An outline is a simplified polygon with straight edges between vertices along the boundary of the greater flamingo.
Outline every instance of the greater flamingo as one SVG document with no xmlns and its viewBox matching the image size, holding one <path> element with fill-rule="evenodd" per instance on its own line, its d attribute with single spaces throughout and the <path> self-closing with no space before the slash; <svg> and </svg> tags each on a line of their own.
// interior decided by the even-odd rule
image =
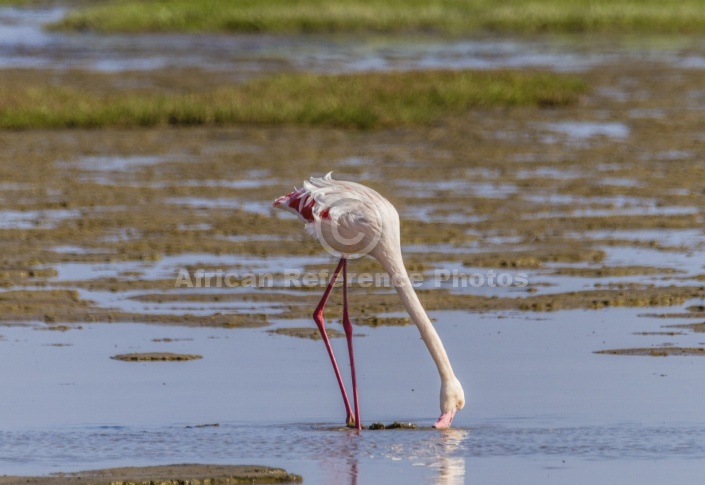
<svg viewBox="0 0 705 485">
<path fill-rule="evenodd" d="M 314 313 L 313 318 L 320 332 L 333 366 L 346 408 L 348 426 L 361 429 L 352 340 L 352 327 L 348 313 L 347 284 L 347 258 L 368 254 L 380 262 L 388 274 L 406 310 L 417 327 L 437 367 L 441 379 L 440 400 L 441 415 L 433 426 L 440 429 L 449 428 L 456 412 L 463 407 L 465 402 L 463 388 L 454 373 L 449 359 L 439 336 L 417 297 L 403 263 L 400 244 L 400 225 L 398 213 L 392 204 L 377 192 L 363 185 L 354 182 L 333 180 L 332 172 L 321 178 L 311 177 L 309 181 L 304 181 L 303 187 L 275 200 L 273 206 L 288 210 L 298 215 L 305 223 L 306 227 L 326 249 L 342 256 Z M 326 333 L 323 312 L 324 307 L 341 270 L 343 275 L 343 325 L 348 347 L 355 411 L 353 415 L 342 378 Z"/>
</svg>

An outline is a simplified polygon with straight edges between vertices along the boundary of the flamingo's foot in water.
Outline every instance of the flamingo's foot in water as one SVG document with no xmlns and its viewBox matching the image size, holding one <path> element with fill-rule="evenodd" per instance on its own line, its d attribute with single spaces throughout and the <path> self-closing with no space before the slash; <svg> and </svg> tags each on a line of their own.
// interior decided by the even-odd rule
<svg viewBox="0 0 705 485">
<path fill-rule="evenodd" d="M 349 414 L 346 420 L 346 426 L 349 428 L 357 428 L 354 416 L 350 415 Z"/>
</svg>

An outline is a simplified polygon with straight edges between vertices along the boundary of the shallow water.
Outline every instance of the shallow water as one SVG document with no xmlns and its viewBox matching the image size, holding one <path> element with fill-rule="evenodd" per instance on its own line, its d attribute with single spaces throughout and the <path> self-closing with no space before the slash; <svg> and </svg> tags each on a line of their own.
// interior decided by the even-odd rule
<svg viewBox="0 0 705 485">
<path fill-rule="evenodd" d="M 185 206 L 207 210 L 216 208 L 239 209 L 244 211 L 268 215 L 271 213 L 276 217 L 279 213 L 275 213 L 269 204 L 264 204 L 260 201 L 251 201 L 234 198 L 210 198 L 188 197 L 166 199 L 166 203 L 182 206 Z"/>
<path fill-rule="evenodd" d="M 77 210 L 51 209 L 45 210 L 0 210 L 0 229 L 27 229 L 50 228 L 55 226 L 64 220 L 79 217 L 81 213 Z"/>
<path fill-rule="evenodd" d="M 621 122 L 608 122 L 564 121 L 560 123 L 552 123 L 545 126 L 550 130 L 566 135 L 570 138 L 577 140 L 583 140 L 593 137 L 602 136 L 614 138 L 626 138 L 629 134 L 629 127 L 625 124 Z"/>
<path fill-rule="evenodd" d="M 414 326 L 390 328 L 359 328 L 356 346 L 363 423 L 400 421 L 416 422 L 421 429 L 353 432 L 338 427 L 344 418 L 340 399 L 322 343 L 269 334 L 261 329 L 180 328 L 129 324 L 93 324 L 65 332 L 38 331 L 29 325 L 1 328 L 0 367 L 13 371 L 0 374 L 0 464 L 3 474 L 38 474 L 116 466 L 193 462 L 270 464 L 303 474 L 307 483 L 457 483 L 490 482 L 592 483 L 600 478 L 622 483 L 662 476 L 679 483 L 697 483 L 705 449 L 705 427 L 702 423 L 702 360 L 695 357 L 656 358 L 596 355 L 593 351 L 607 348 L 660 345 L 664 337 L 633 334 L 661 329 L 662 320 L 638 317 L 639 309 L 612 309 L 608 311 L 566 311 L 530 316 L 514 312 L 482 316 L 460 312 L 432 312 L 457 373 L 465 385 L 469 405 L 457 415 L 454 429 L 444 433 L 429 428 L 437 414 L 437 375 Z M 117 353 L 150 351 L 197 353 L 205 357 L 193 362 L 129 363 L 109 359 Z M 688 333 L 667 338 L 678 346 L 698 345 L 705 337 Z M 340 362 L 345 362 L 344 340 L 333 339 Z M 283 321 L 282 325 L 311 325 L 308 321 Z M 218 427 L 188 428 L 197 425 L 217 423 Z M 173 342 L 154 342 L 169 337 Z"/>
<path fill-rule="evenodd" d="M 653 241 L 666 246 L 681 246 L 695 248 L 703 248 L 705 232 L 699 229 L 671 229 L 667 231 L 651 229 L 642 229 L 640 230 L 614 230 L 590 231 L 579 235 L 582 237 L 601 239 L 607 238 L 632 240 L 637 241 Z"/>
<path fill-rule="evenodd" d="M 207 267 L 215 266 L 225 271 L 231 269 L 262 273 L 279 273 L 283 267 L 292 270 L 299 270 L 308 264 L 316 264 L 321 262 L 321 257 L 305 256 L 271 256 L 265 259 L 246 255 L 232 254 L 217 255 L 209 253 L 184 253 L 175 255 L 163 256 L 155 261 L 128 261 L 89 263 L 75 262 L 60 263 L 52 265 L 58 274 L 51 281 L 60 282 L 82 281 L 103 278 L 125 278 L 125 274 L 133 274 L 140 280 L 173 279 L 176 283 L 180 273 L 188 268 Z"/>
</svg>

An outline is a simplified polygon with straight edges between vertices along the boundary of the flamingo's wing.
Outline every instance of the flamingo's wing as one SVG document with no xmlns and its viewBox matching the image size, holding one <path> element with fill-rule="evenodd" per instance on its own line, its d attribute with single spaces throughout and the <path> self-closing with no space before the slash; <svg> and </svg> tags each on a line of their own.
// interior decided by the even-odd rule
<svg viewBox="0 0 705 485">
<path fill-rule="evenodd" d="M 309 193 L 314 203 L 312 210 L 313 224 L 307 224 L 305 228 L 325 246 L 345 254 L 365 253 L 376 243 L 382 232 L 383 219 L 375 204 L 374 191 L 356 183 L 333 180 L 329 174 L 321 178 L 313 178 L 309 181 L 304 183 L 304 187 Z"/>
<path fill-rule="evenodd" d="M 315 203 L 312 209 L 314 219 L 328 219 L 341 229 L 357 232 L 373 230 L 380 224 L 380 215 L 374 204 L 374 197 L 377 193 L 357 183 L 332 180 L 332 172 L 321 178 L 312 177 L 309 182 L 304 182 L 304 187 L 308 192 Z"/>
<path fill-rule="evenodd" d="M 330 222 L 331 226 L 335 227 L 338 233 L 347 238 L 352 238 L 359 234 L 366 234 L 368 235 L 379 234 L 380 224 L 380 220 L 374 208 L 363 202 L 352 199 L 339 199 L 321 204 L 322 208 L 317 216 L 317 219 L 324 222 Z"/>
</svg>

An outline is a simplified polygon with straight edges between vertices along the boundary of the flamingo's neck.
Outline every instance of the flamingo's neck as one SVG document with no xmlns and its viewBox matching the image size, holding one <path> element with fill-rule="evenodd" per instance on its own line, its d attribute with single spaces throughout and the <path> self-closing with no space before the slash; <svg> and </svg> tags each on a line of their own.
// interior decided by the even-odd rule
<svg viewBox="0 0 705 485">
<path fill-rule="evenodd" d="M 389 275 L 394 286 L 404 306 L 412 320 L 416 324 L 423 339 L 437 367 L 442 381 L 446 381 L 455 378 L 452 367 L 441 340 L 432 323 L 425 311 L 413 287 L 403 263 L 401 253 L 397 250 L 378 258 Z"/>
</svg>

